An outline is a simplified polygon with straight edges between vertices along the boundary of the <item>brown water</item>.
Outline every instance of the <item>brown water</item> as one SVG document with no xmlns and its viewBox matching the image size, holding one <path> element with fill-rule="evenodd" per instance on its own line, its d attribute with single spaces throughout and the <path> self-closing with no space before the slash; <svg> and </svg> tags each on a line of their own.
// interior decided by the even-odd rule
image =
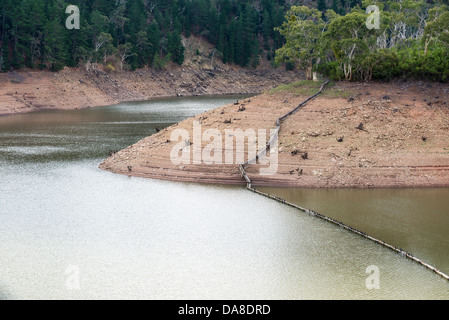
<svg viewBox="0 0 449 320">
<path fill-rule="evenodd" d="M 262 191 L 275 195 L 295 204 L 311 209 L 348 225 L 367 234 L 404 250 L 423 260 L 449 275 L 449 188 L 425 189 L 382 189 L 372 190 L 342 189 L 336 190 L 269 188 L 258 188 Z"/>
<path fill-rule="evenodd" d="M 122 149 L 155 132 L 156 127 L 163 128 L 191 116 L 233 101 L 236 97 L 173 99 L 68 112 L 47 112 L 0 118 L 0 299 L 449 299 L 449 283 L 425 269 L 384 248 L 358 236 L 281 204 L 249 192 L 243 188 L 175 183 L 124 177 L 99 170 L 98 166 L 108 155 L 109 151 Z M 269 190 L 288 199 L 326 214 L 382 239 L 401 246 L 438 267 L 447 270 L 448 195 L 447 190 L 381 190 L 375 191 Z M 366 285 L 367 269 L 371 265 L 379 268 L 379 289 L 369 290 Z"/>
</svg>

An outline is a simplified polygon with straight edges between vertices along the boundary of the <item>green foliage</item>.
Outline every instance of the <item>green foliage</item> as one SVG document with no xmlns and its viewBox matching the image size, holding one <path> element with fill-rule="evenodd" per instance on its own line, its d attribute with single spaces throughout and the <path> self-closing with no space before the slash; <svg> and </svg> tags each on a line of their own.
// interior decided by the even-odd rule
<svg viewBox="0 0 449 320">
<path fill-rule="evenodd" d="M 317 3 L 317 9 L 322 12 L 325 12 L 327 9 L 327 5 L 326 0 L 318 0 Z"/>
<path fill-rule="evenodd" d="M 437 81 L 442 81 L 444 82 L 449 81 L 449 53 L 446 46 L 437 43 L 429 46 L 426 54 L 422 44 L 418 44 L 407 50 L 403 50 L 399 51 L 399 60 L 398 67 L 400 72 L 410 78 L 423 79 Z"/>
<path fill-rule="evenodd" d="M 165 58 L 161 58 L 159 55 L 159 53 L 156 53 L 153 59 L 152 65 L 155 70 L 162 70 L 171 59 L 171 55 L 169 53 Z"/>
<path fill-rule="evenodd" d="M 282 85 L 276 88 L 272 89 L 269 93 L 272 94 L 279 92 L 287 92 L 293 94 L 297 96 L 309 96 L 314 94 L 320 88 L 321 84 L 318 84 L 320 83 L 309 80 L 300 80 L 293 83 Z"/>
<path fill-rule="evenodd" d="M 182 44 L 182 37 L 203 36 L 216 47 L 225 63 L 232 63 L 247 67 L 254 67 L 258 65 L 260 57 L 273 52 L 284 44 L 284 38 L 273 29 L 283 24 L 283 17 L 289 6 L 285 0 L 151 0 L 74 0 L 69 3 L 79 6 L 81 15 L 80 30 L 66 30 L 65 21 L 68 16 L 64 10 L 69 4 L 67 0 L 0 0 L 0 40 L 1 70 L 26 67 L 31 68 L 43 67 L 56 70 L 66 66 L 76 66 L 82 64 L 100 63 L 105 64 L 108 59 L 116 58 L 115 65 L 124 64 L 134 68 L 152 66 L 153 61 L 164 61 L 169 54 L 172 61 L 180 65 L 184 62 L 185 49 Z M 123 55 L 123 48 L 127 50 L 131 46 L 130 54 Z"/>
<path fill-rule="evenodd" d="M 178 65 L 182 65 L 184 61 L 185 57 L 184 56 L 185 49 L 182 43 L 181 33 L 177 30 L 175 30 L 170 36 L 169 34 L 168 43 L 168 51 L 171 56 L 173 62 L 177 63 Z"/>
<path fill-rule="evenodd" d="M 112 64 L 108 63 L 106 66 L 106 71 L 109 72 L 115 72 L 116 70 L 114 66 Z"/>
<path fill-rule="evenodd" d="M 344 72 L 340 66 L 340 63 L 336 61 L 331 61 L 329 62 L 320 64 L 317 68 L 317 71 L 325 75 L 331 79 L 331 80 L 338 81 L 344 80 L 345 78 Z"/>
<path fill-rule="evenodd" d="M 426 44 L 433 42 L 439 42 L 449 48 L 449 7 L 445 5 L 431 9 L 429 13 L 429 17 L 424 37 Z"/>
<path fill-rule="evenodd" d="M 148 66 L 160 70 L 170 61 L 182 66 L 186 57 L 182 38 L 193 35 L 206 38 L 215 48 L 213 52 L 225 62 L 251 68 L 257 67 L 262 57 L 266 57 L 273 66 L 285 66 L 288 70 L 296 67 L 305 69 L 310 78 L 313 71 L 318 71 L 334 79 L 344 79 L 353 81 L 374 79 L 385 80 L 402 77 L 448 81 L 449 41 L 449 12 L 447 0 L 318 0 L 313 6 L 290 6 L 297 1 L 268 0 L 74 0 L 69 3 L 79 6 L 81 15 L 81 30 L 66 30 L 65 25 L 67 0 L 0 0 L 0 71 L 23 68 L 37 68 L 57 71 L 65 67 L 103 63 L 106 67 L 109 62 L 117 69 L 133 69 Z M 370 5 L 378 5 L 381 10 L 380 30 L 368 30 L 364 24 L 369 15 L 363 10 Z"/>
<path fill-rule="evenodd" d="M 381 8 L 379 29 L 371 29 L 367 27 L 368 13 L 357 7 L 341 15 L 332 10 L 328 10 L 323 17 L 314 14 L 312 9 L 304 7 L 292 7 L 280 31 L 286 37 L 286 44 L 276 52 L 276 61 L 295 61 L 297 66 L 306 69 L 309 74 L 311 64 L 315 64 L 314 69 L 334 80 L 365 81 L 373 79 L 380 80 L 390 80 L 398 77 L 442 81 L 449 81 L 449 9 L 446 5 L 438 4 L 431 5 L 421 0 L 367 0 L 362 3 L 364 8 L 374 4 Z M 335 1 L 333 7 L 337 8 Z"/>
<path fill-rule="evenodd" d="M 268 94 L 275 94 L 279 92 L 287 92 L 296 96 L 310 96 L 314 94 L 319 90 L 323 83 L 309 80 L 301 80 L 290 84 L 282 85 L 270 90 Z M 342 98 L 346 99 L 353 96 L 353 92 L 336 88 L 334 83 L 332 81 L 327 87 L 327 91 L 323 92 L 323 96 L 330 98 Z"/>
<path fill-rule="evenodd" d="M 371 64 L 365 68 L 370 68 L 372 71 L 371 75 L 373 79 L 380 80 L 390 80 L 401 76 L 401 70 L 399 67 L 399 56 L 397 52 L 393 50 L 388 50 L 384 49 L 370 54 L 367 60 L 371 62 Z"/>
<path fill-rule="evenodd" d="M 287 12 L 286 21 L 281 27 L 276 29 L 282 35 L 286 38 L 286 44 L 276 52 L 276 62 L 279 63 L 281 62 L 294 63 L 307 70 L 308 78 L 311 79 L 314 62 L 321 56 L 320 44 L 322 42 L 324 23 L 321 12 L 316 9 L 311 9 L 305 6 L 293 7 Z"/>
</svg>

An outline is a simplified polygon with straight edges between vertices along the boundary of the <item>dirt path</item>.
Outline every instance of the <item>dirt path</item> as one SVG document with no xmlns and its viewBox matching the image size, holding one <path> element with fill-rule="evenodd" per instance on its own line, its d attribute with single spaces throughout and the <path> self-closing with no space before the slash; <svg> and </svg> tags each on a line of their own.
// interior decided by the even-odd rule
<svg viewBox="0 0 449 320">
<path fill-rule="evenodd" d="M 279 138 L 279 167 L 276 174 L 269 176 L 260 176 L 261 166 L 250 166 L 247 171 L 255 186 L 280 186 L 325 188 L 346 187 L 368 188 L 381 187 L 449 187 L 449 94 L 447 85 L 416 83 L 377 84 L 353 84 L 339 83 L 332 88 L 330 93 L 319 97 L 284 122 Z M 170 153 L 178 141 L 170 141 L 174 129 L 185 129 L 193 136 L 193 121 L 201 121 L 202 129 L 219 129 L 225 138 L 225 130 L 274 129 L 276 119 L 291 110 L 309 96 L 304 90 L 290 90 L 263 94 L 240 103 L 228 105 L 180 123 L 142 141 L 114 155 L 101 164 L 102 169 L 121 174 L 158 179 L 177 181 L 242 185 L 246 184 L 240 174 L 238 165 L 194 165 L 174 165 L 170 158 Z"/>
</svg>

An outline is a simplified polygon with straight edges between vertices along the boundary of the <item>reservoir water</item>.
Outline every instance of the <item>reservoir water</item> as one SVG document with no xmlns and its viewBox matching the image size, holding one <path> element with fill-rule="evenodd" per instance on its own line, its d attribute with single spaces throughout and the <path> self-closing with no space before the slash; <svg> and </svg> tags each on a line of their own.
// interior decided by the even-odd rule
<svg viewBox="0 0 449 320">
<path fill-rule="evenodd" d="M 98 166 L 112 150 L 120 150 L 154 133 L 156 127 L 163 128 L 192 116 L 233 101 L 239 97 L 205 97 L 197 98 L 169 99 L 74 111 L 59 111 L 0 117 L 0 299 L 445 299 L 449 299 L 449 283 L 426 269 L 389 250 L 328 223 L 309 216 L 289 207 L 249 192 L 245 188 L 175 183 L 120 176 L 99 170 Z M 448 238 L 449 222 L 449 193 L 447 189 L 419 190 L 292 190 L 267 188 L 269 192 L 342 221 L 412 253 L 449 274 Z M 366 273 L 374 267 L 377 273 Z M 367 284 L 378 283 L 374 289 Z"/>
</svg>

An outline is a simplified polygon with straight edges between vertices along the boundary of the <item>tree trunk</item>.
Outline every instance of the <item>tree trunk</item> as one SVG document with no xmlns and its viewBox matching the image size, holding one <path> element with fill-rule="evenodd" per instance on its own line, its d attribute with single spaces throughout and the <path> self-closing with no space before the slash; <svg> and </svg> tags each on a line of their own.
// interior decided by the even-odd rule
<svg viewBox="0 0 449 320">
<path fill-rule="evenodd" d="M 306 69 L 306 76 L 307 80 L 313 80 L 313 64 L 314 63 L 310 62 L 308 67 Z"/>
<path fill-rule="evenodd" d="M 429 38 L 431 39 L 425 40 L 425 56 L 427 56 L 428 52 L 428 48 L 432 40 L 432 37 Z"/>
</svg>

